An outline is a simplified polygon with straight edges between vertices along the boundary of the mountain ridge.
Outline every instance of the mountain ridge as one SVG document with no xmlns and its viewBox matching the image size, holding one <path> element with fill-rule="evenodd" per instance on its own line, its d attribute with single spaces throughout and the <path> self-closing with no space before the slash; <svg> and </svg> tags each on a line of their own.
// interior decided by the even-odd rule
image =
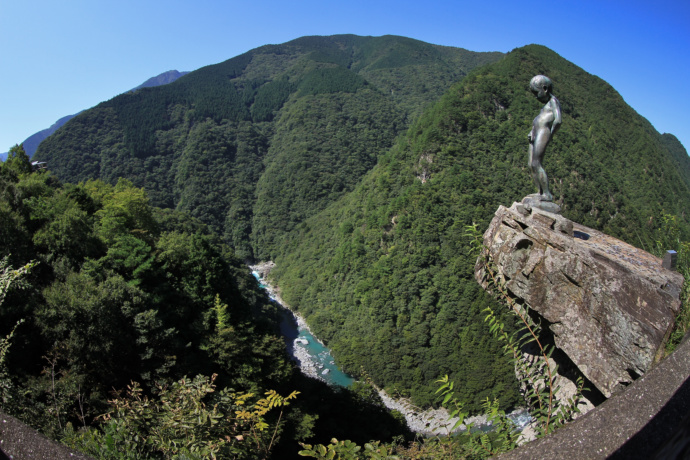
<svg viewBox="0 0 690 460">
<path fill-rule="evenodd" d="M 84 113 L 42 145 L 37 154 L 59 177 L 75 182 L 97 177 L 113 184 L 121 175 L 146 188 L 154 204 L 189 212 L 218 231 L 242 259 L 276 259 L 275 277 L 287 302 L 302 312 L 318 335 L 330 345 L 339 363 L 355 374 L 363 371 L 379 384 L 414 399 L 418 404 L 431 404 L 435 380 L 446 372 L 458 383 L 458 394 L 475 411 L 483 398 L 501 397 L 506 407 L 520 402 L 512 368 L 482 322 L 481 310 L 488 306 L 499 307 L 474 283 L 465 226 L 475 223 L 485 227 L 499 204 L 510 204 L 535 190 L 527 170 L 527 133 L 540 106 L 527 87 L 535 74 L 549 74 L 564 112 L 563 124 L 550 145 L 545 162 L 554 194 L 567 218 L 645 248 L 654 248 L 662 213 L 678 214 L 686 238 L 689 224 L 683 210 L 690 204 L 690 167 L 680 143 L 660 134 L 630 107 L 611 86 L 539 44 L 518 48 L 503 56 L 452 50 L 393 36 L 372 38 L 349 36 L 305 37 L 280 45 L 266 45 L 216 65 L 204 67 L 164 87 L 144 89 L 111 99 Z M 474 68 L 466 74 L 457 68 L 458 59 Z"/>
<path fill-rule="evenodd" d="M 245 258 L 267 258 L 280 245 L 279 236 L 302 220 L 352 188 L 360 176 L 375 164 L 378 154 L 391 146 L 394 140 L 423 109 L 466 73 L 462 69 L 499 59 L 503 53 L 476 53 L 465 50 L 438 46 L 402 37 L 364 37 L 342 35 L 326 37 L 304 37 L 279 45 L 266 45 L 217 64 L 203 67 L 166 86 L 143 89 L 116 97 L 73 119 L 71 133 L 63 131 L 42 146 L 36 158 L 50 163 L 50 168 L 61 177 L 73 182 L 98 177 L 113 183 L 123 174 L 148 190 L 155 205 L 186 210 L 210 223 Z M 430 63 L 417 64 L 419 54 L 425 56 Z M 210 186 L 211 190 L 200 190 L 199 182 Z M 89 126 L 99 127 L 96 133 Z"/>
<path fill-rule="evenodd" d="M 179 78 L 189 73 L 189 71 L 185 71 L 169 70 L 158 75 L 150 78 L 140 85 L 129 91 L 135 91 L 143 88 L 159 86 L 168 84 L 173 82 Z"/>
<path fill-rule="evenodd" d="M 463 236 L 469 224 L 484 229 L 500 204 L 509 205 L 535 190 L 527 168 L 527 133 L 540 106 L 527 87 L 534 74 L 550 75 L 563 108 L 563 125 L 550 144 L 544 164 L 565 217 L 651 250 L 666 212 L 680 217 L 684 239 L 690 234 L 685 208 L 690 204 L 690 166 L 681 162 L 688 154 L 670 137 L 660 135 L 644 118 L 635 113 L 612 87 L 538 44 L 513 50 L 502 60 L 475 70 L 454 86 L 411 127 L 350 194 L 305 221 L 285 238 L 291 243 L 283 248 L 272 271 L 286 301 L 304 315 L 316 334 L 328 342 L 338 360 L 351 372 L 363 371 L 379 384 L 412 397 L 420 404 L 430 404 L 434 379 L 448 371 L 461 398 L 477 406 L 484 397 L 518 401 L 509 382 L 510 367 L 502 364 L 481 313 L 484 307 L 501 308 L 475 286 L 469 239 Z M 665 142 L 676 146 L 673 153 L 664 147 Z"/>
<path fill-rule="evenodd" d="M 31 158 L 36 151 L 41 142 L 51 135 L 71 119 L 83 112 L 83 110 L 76 114 L 64 116 L 59 119 L 48 128 L 41 130 L 26 138 L 22 144 L 27 155 Z M 140 85 L 129 91 L 134 91 L 146 87 L 151 87 L 163 85 L 171 83 L 188 72 L 180 72 L 176 70 L 171 70 L 150 78 Z M 0 161 L 4 161 L 7 157 L 8 152 L 0 154 Z"/>
</svg>

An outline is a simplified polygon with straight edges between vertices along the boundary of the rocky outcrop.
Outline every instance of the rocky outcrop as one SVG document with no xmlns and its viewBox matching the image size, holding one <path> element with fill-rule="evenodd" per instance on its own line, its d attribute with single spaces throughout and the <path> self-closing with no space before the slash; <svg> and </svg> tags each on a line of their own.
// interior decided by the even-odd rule
<svg viewBox="0 0 690 460">
<path fill-rule="evenodd" d="M 563 217 L 537 208 L 528 209 L 522 203 L 515 203 L 510 209 L 500 206 L 484 236 L 484 243 L 492 260 L 511 295 L 524 302 L 542 318 L 542 322 L 553 335 L 555 346 L 564 352 L 590 382 L 606 397 L 616 393 L 647 371 L 658 357 L 680 307 L 679 293 L 684 279 L 680 274 L 663 268 L 661 259 L 593 229 L 582 226 Z M 477 279 L 486 288 L 483 265 L 479 260 L 475 272 Z"/>
</svg>

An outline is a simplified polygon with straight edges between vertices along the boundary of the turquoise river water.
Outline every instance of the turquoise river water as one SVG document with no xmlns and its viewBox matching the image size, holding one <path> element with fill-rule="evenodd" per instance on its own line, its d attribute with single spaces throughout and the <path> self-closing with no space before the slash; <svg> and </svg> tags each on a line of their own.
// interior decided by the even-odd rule
<svg viewBox="0 0 690 460">
<path fill-rule="evenodd" d="M 304 357 L 306 353 L 309 362 L 308 366 L 313 366 L 315 371 L 327 384 L 345 387 L 352 385 L 355 379 L 341 370 L 335 362 L 328 348 L 321 344 L 317 338 L 313 336 L 307 328 L 299 325 L 294 314 L 286 307 L 271 296 L 272 300 L 280 305 L 283 312 L 283 316 L 280 327 L 289 352 L 299 363 L 298 354 Z M 521 409 L 507 415 L 515 424 L 517 429 L 522 430 L 530 421 L 533 417 L 525 410 Z M 494 430 L 491 425 L 479 425 L 473 428 L 479 431 L 486 432 Z M 268 287 L 262 283 L 260 276 L 256 271 L 251 272 L 258 281 L 261 288 L 265 289 Z M 305 368 L 305 362 L 300 362 L 301 367 Z"/>
<path fill-rule="evenodd" d="M 344 372 L 339 368 L 331 355 L 330 350 L 319 342 L 311 333 L 307 328 L 299 325 L 293 313 L 288 309 L 281 305 L 283 312 L 283 317 L 280 325 L 282 334 L 285 340 L 288 350 L 292 356 L 296 356 L 298 347 L 308 355 L 309 360 L 314 367 L 316 372 L 327 384 L 345 387 L 351 386 L 355 379 Z M 262 283 L 258 272 L 252 272 L 255 277 L 259 282 L 261 288 L 266 289 L 267 286 Z"/>
</svg>

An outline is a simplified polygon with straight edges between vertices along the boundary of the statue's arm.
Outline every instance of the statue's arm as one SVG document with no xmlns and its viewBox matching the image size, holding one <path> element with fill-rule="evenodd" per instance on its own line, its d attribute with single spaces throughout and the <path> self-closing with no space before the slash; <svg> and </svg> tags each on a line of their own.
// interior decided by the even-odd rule
<svg viewBox="0 0 690 460">
<path fill-rule="evenodd" d="M 552 107 L 554 118 L 551 128 L 551 134 L 553 135 L 562 123 L 562 116 L 560 104 L 558 100 L 555 96 L 552 96 L 550 103 Z"/>
</svg>

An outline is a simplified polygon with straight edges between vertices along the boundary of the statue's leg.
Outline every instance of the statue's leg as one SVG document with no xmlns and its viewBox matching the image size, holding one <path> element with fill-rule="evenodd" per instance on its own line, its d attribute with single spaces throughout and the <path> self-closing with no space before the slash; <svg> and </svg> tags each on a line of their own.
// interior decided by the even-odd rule
<svg viewBox="0 0 690 460">
<path fill-rule="evenodd" d="M 541 188 L 539 178 L 538 164 L 534 160 L 534 142 L 532 141 L 529 145 L 528 155 L 529 153 L 528 164 L 530 174 L 538 190 L 538 193 L 541 194 Z"/>
<path fill-rule="evenodd" d="M 548 183 L 548 176 L 542 165 L 545 151 L 551 137 L 550 129 L 546 128 L 538 130 L 534 143 L 532 159 L 533 176 L 539 188 L 540 195 L 544 201 L 552 201 L 553 197 L 549 190 Z"/>
<path fill-rule="evenodd" d="M 540 192 L 543 196 L 542 201 L 553 201 L 553 196 L 549 190 L 548 183 L 548 177 L 545 170 L 540 166 L 539 176 L 540 188 Z"/>
</svg>

